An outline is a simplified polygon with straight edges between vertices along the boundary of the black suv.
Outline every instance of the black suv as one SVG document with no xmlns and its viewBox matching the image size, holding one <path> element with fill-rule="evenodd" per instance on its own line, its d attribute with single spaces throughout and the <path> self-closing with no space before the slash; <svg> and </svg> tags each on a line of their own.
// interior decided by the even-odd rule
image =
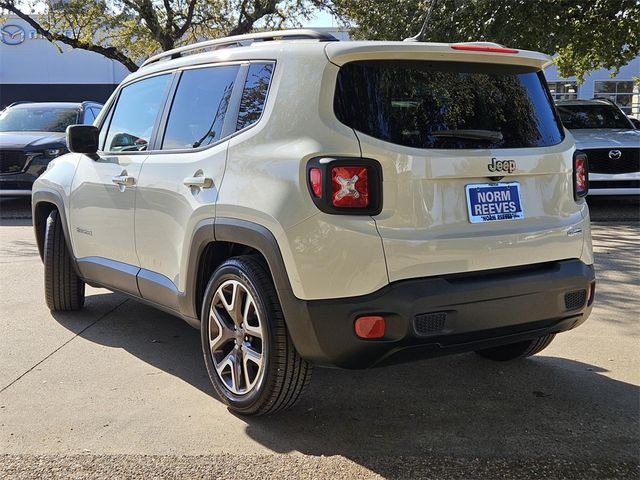
<svg viewBox="0 0 640 480">
<path fill-rule="evenodd" d="M 76 124 L 92 124 L 102 108 L 102 104 L 87 101 L 80 103 L 57 103 L 49 102 L 43 103 L 21 102 L 12 104 L 0 112 L 0 196 L 31 195 L 31 187 L 36 178 L 43 173 L 51 159 L 67 152 L 65 134 L 66 126 Z"/>
</svg>

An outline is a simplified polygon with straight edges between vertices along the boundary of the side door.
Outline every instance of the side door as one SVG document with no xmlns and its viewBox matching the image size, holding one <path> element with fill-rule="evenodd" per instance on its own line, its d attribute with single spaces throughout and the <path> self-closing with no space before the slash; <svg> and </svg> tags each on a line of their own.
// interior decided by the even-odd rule
<svg viewBox="0 0 640 480">
<path fill-rule="evenodd" d="M 268 75 L 270 79 L 272 64 L 253 64 L 246 63 L 195 67 L 180 71 L 171 101 L 167 103 L 161 124 L 162 133 L 157 140 L 157 151 L 151 152 L 144 164 L 137 187 L 135 225 L 136 246 L 141 268 L 138 279 L 141 294 L 144 298 L 192 317 L 195 312 L 186 312 L 179 305 L 180 298 L 187 289 L 187 270 L 192 235 L 198 227 L 210 228 L 212 237 L 216 201 L 226 165 L 228 138 L 236 132 L 242 123 L 238 113 L 242 103 L 247 103 L 245 83 L 255 70 L 268 65 Z"/>
<path fill-rule="evenodd" d="M 100 150 L 95 156 L 81 155 L 70 191 L 70 230 L 74 251 L 83 277 L 109 287 L 139 296 L 136 279 L 139 263 L 135 249 L 134 226 L 134 214 L 135 192 L 142 164 L 147 155 L 148 146 L 153 139 L 172 74 L 161 74 L 136 81 L 123 87 L 100 126 Z"/>
</svg>

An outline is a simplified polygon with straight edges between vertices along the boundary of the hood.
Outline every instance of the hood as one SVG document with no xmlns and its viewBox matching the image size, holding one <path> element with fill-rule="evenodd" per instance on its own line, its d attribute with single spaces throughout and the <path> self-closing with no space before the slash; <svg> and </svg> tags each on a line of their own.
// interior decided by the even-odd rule
<svg viewBox="0 0 640 480">
<path fill-rule="evenodd" d="M 640 131 L 628 129 L 574 129 L 570 131 L 575 140 L 577 149 L 600 148 L 640 148 Z"/>
<path fill-rule="evenodd" d="M 66 145 L 65 132 L 0 132 L 0 149 L 18 149 L 22 150 L 48 148 L 62 146 Z"/>
</svg>

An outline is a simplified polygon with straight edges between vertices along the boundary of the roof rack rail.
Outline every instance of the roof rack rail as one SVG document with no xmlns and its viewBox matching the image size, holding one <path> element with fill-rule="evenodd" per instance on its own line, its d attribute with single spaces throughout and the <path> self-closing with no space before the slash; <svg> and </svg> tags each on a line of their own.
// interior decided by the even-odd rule
<svg viewBox="0 0 640 480">
<path fill-rule="evenodd" d="M 153 63 L 166 59 L 173 59 L 178 58 L 189 52 L 200 50 L 213 50 L 231 47 L 247 46 L 257 41 L 292 40 L 309 39 L 315 39 L 322 42 L 335 41 L 339 40 L 331 34 L 310 29 L 292 29 L 286 30 L 263 32 L 226 37 L 197 43 L 170 50 L 151 57 L 144 62 L 140 68 L 143 68 Z"/>
<path fill-rule="evenodd" d="M 22 104 L 33 103 L 32 101 L 16 101 L 6 106 L 5 108 L 7 108 Z"/>
</svg>

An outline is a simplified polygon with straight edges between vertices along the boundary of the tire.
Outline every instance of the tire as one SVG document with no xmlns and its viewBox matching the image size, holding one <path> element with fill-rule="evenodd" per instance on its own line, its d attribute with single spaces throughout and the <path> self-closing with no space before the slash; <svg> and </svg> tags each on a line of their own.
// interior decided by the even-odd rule
<svg viewBox="0 0 640 480">
<path fill-rule="evenodd" d="M 537 354 L 548 346 L 555 337 L 555 334 L 548 334 L 535 339 L 476 351 L 477 355 L 496 361 L 508 361 L 520 358 L 528 357 Z"/>
<path fill-rule="evenodd" d="M 257 258 L 249 255 L 228 259 L 212 275 L 205 292 L 201 316 L 202 321 L 201 335 L 204 358 L 209 377 L 218 396 L 231 410 L 243 415 L 265 415 L 289 408 L 297 402 L 310 380 L 312 368 L 297 352 L 288 333 L 275 289 L 267 267 Z"/>
<path fill-rule="evenodd" d="M 49 215 L 46 222 L 44 242 L 44 278 L 45 296 L 47 305 L 52 312 L 78 311 L 84 305 L 85 291 L 85 284 L 76 274 L 62 228 L 61 220 L 57 210 L 53 210 Z"/>
</svg>

